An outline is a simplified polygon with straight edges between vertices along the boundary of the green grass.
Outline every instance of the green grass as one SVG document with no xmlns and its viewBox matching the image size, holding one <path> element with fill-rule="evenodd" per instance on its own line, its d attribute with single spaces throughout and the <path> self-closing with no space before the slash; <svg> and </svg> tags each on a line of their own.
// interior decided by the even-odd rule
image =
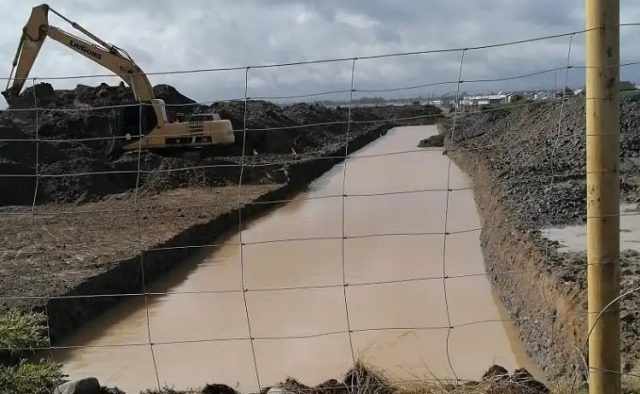
<svg viewBox="0 0 640 394">
<path fill-rule="evenodd" d="M 35 394 L 46 394 L 51 393 L 54 388 L 62 382 L 64 377 L 62 373 L 60 364 L 45 360 L 35 363 L 23 361 L 18 364 L 11 366 L 0 366 L 0 392 L 10 394 L 8 393 L 22 394 L 26 393 Z"/>
<path fill-rule="evenodd" d="M 0 355 L 0 393 L 7 394 L 40 394 L 51 393 L 54 387 L 63 382 L 64 376 L 61 371 L 62 365 L 48 360 L 41 360 L 37 362 L 29 361 L 23 357 L 34 355 L 32 350 L 46 346 L 48 342 L 45 335 L 45 325 L 46 319 L 43 314 L 27 312 L 8 311 L 0 314 Z"/>
<path fill-rule="evenodd" d="M 38 313 L 24 313 L 16 311 L 10 311 L 0 315 L 0 348 L 13 354 L 20 354 L 25 353 L 25 349 L 31 349 L 46 346 L 47 342 L 45 335 L 44 325 L 46 321 L 46 317 L 42 314 Z"/>
</svg>

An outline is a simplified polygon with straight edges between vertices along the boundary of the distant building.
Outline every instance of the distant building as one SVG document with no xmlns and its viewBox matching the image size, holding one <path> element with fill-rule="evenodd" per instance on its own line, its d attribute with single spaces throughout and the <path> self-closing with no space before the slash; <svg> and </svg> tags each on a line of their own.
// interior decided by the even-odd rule
<svg viewBox="0 0 640 394">
<path fill-rule="evenodd" d="M 549 93 L 545 91 L 538 91 L 538 92 L 534 94 L 533 99 L 536 101 L 546 100 L 549 99 Z"/>
<path fill-rule="evenodd" d="M 574 91 L 568 87 L 565 87 L 564 92 L 563 90 L 559 90 L 555 92 L 555 98 L 561 99 L 563 98 L 570 97 L 574 96 Z"/>
<path fill-rule="evenodd" d="M 501 92 L 500 93 L 487 95 L 466 96 L 462 98 L 460 105 L 465 108 L 474 108 L 487 105 L 492 105 L 503 104 L 507 103 L 507 95 Z"/>
<path fill-rule="evenodd" d="M 628 81 L 620 81 L 619 86 L 619 90 L 623 96 L 627 97 L 636 96 L 640 94 L 640 85 L 637 85 L 632 82 Z M 584 89 L 579 89 L 574 91 L 574 95 L 580 95 L 578 94 L 585 95 L 586 93 L 586 88 L 582 88 Z"/>
<path fill-rule="evenodd" d="M 624 97 L 632 98 L 637 101 L 640 97 L 640 86 L 636 85 L 631 82 L 627 81 L 620 81 L 620 94 L 623 98 Z"/>
<path fill-rule="evenodd" d="M 518 92 L 514 92 L 506 95 L 506 101 L 507 103 L 511 103 L 516 101 L 521 100 L 526 97 L 524 95 Z"/>
<path fill-rule="evenodd" d="M 620 81 L 620 91 L 630 91 L 637 90 L 637 88 L 632 82 L 628 81 Z"/>
</svg>

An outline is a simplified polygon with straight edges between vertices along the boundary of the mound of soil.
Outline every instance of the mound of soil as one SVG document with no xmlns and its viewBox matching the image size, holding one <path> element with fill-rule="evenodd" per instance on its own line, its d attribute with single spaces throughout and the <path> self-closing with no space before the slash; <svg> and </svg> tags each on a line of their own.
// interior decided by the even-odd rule
<svg viewBox="0 0 640 394">
<path fill-rule="evenodd" d="M 269 183 L 282 181 L 283 166 L 264 166 L 273 161 L 297 160 L 307 156 L 316 157 L 344 142 L 347 128 L 348 111 L 344 108 L 333 109 L 313 104 L 278 105 L 263 101 L 248 101 L 245 126 L 245 102 L 221 102 L 209 106 L 199 105 L 167 84 L 154 86 L 155 97 L 165 100 L 169 119 L 175 119 L 178 113 L 188 114 L 215 111 L 232 122 L 236 135 L 236 145 L 203 149 L 188 154 L 183 151 L 157 151 L 129 152 L 112 159 L 107 154 L 115 112 L 114 105 L 135 105 L 131 90 L 123 85 L 111 86 L 104 84 L 94 87 L 79 85 L 74 90 L 54 90 L 50 84 L 42 83 L 24 90 L 16 104 L 0 114 L 0 176 L 5 187 L 0 190 L 0 205 L 27 205 L 44 202 L 66 202 L 77 203 L 95 201 L 107 195 L 127 192 L 138 185 L 144 189 L 158 191 L 187 186 L 221 186 L 238 183 L 243 143 L 243 128 L 247 128 L 244 154 L 254 167 L 244 173 L 243 183 Z M 352 125 L 351 133 L 358 134 L 387 122 L 391 124 L 432 123 L 441 112 L 435 107 L 418 105 L 403 107 L 386 106 L 354 110 L 352 120 L 368 122 Z M 37 144 L 31 140 L 37 135 L 41 141 Z M 398 119 L 420 118 L 403 122 Z M 40 110 L 32 111 L 36 103 Z"/>
<path fill-rule="evenodd" d="M 544 384 L 534 379 L 532 375 L 524 369 L 517 370 L 511 373 L 501 366 L 495 365 L 489 368 L 480 381 L 472 381 L 456 385 L 430 381 L 421 382 L 417 379 L 408 386 L 395 384 L 382 373 L 374 370 L 358 362 L 355 367 L 348 371 L 341 380 L 331 379 L 314 387 L 305 385 L 292 377 L 272 387 L 267 387 L 261 390 L 261 394 L 266 394 L 273 391 L 278 393 L 287 394 L 411 394 L 419 393 L 430 394 L 466 394 L 477 393 L 500 394 L 549 394 L 549 390 Z M 149 390 L 141 394 L 238 394 L 233 388 L 222 384 L 213 384 L 197 390 L 179 391 L 168 388 L 159 391 Z M 108 389 L 104 388 L 102 392 L 110 394 L 127 394 L 117 389 Z"/>
<path fill-rule="evenodd" d="M 530 353 L 550 373 L 567 373 L 583 367 L 580 355 L 586 336 L 586 253 L 558 253 L 559 244 L 544 237 L 544 228 L 586 223 L 585 102 L 584 97 L 575 97 L 565 101 L 538 102 L 519 107 L 505 107 L 479 113 L 460 114 L 454 131 L 450 120 L 443 124 L 446 138 L 445 145 L 451 157 L 475 177 L 476 193 L 486 226 L 481 237 L 487 265 L 500 296 L 519 328 Z M 622 200 L 636 205 L 640 200 L 640 103 L 624 98 L 621 103 L 621 129 L 620 166 Z M 640 343 L 636 340 L 640 334 L 640 297 L 632 293 L 621 301 L 622 346 L 625 371 L 632 369 L 640 359 Z M 621 253 L 622 290 L 629 290 L 636 286 L 640 276 L 640 255 L 631 249 Z M 527 270 L 538 285 L 532 287 L 526 276 L 504 275 L 500 271 Z"/>
<path fill-rule="evenodd" d="M 418 147 L 443 147 L 444 145 L 444 135 L 440 134 L 438 134 L 429 137 L 420 141 Z"/>
<path fill-rule="evenodd" d="M 452 394 L 479 393 L 540 394 L 549 394 L 549 389 L 542 383 L 538 381 L 525 369 L 520 369 L 510 373 L 503 367 L 497 365 L 491 366 L 479 381 L 470 381 L 456 385 L 443 382 L 416 381 L 406 385 L 395 384 L 382 373 L 374 370 L 358 362 L 355 367 L 348 371 L 341 380 L 332 379 L 313 387 L 307 386 L 292 378 L 285 381 L 275 386 L 286 393 L 295 394 L 329 394 L 372 393 L 381 394 L 424 393 L 448 393 Z M 263 389 L 261 394 L 266 394 L 270 388 Z"/>
<path fill-rule="evenodd" d="M 499 197 L 509 201 L 516 201 L 514 212 L 528 228 L 583 223 L 586 217 L 586 205 L 584 195 L 586 188 L 585 147 L 585 98 L 576 97 L 564 102 L 542 102 L 516 108 L 505 108 L 472 115 L 463 115 L 458 119 L 452 149 L 479 151 L 486 157 L 494 173 L 508 194 Z M 621 105 L 621 162 L 622 193 L 624 200 L 633 203 L 640 203 L 640 103 L 625 98 Z"/>
</svg>

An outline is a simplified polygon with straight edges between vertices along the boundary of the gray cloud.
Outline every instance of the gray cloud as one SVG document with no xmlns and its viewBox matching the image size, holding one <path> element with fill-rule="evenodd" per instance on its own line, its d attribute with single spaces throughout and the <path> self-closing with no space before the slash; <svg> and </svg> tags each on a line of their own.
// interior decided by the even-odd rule
<svg viewBox="0 0 640 394">
<path fill-rule="evenodd" d="M 50 5 L 106 40 L 126 49 L 145 71 L 150 72 L 236 66 L 470 46 L 555 34 L 584 29 L 584 0 L 487 0 L 483 1 L 415 0 L 392 1 L 388 0 L 236 0 L 146 1 L 114 0 L 107 2 L 90 2 L 78 0 L 51 0 Z M 459 52 L 358 61 L 356 67 L 356 84 L 359 89 L 387 88 L 456 80 L 460 59 Z M 569 37 L 559 39 L 466 53 L 463 79 L 494 78 L 565 66 Z M 271 69 L 249 70 L 250 96 L 290 95 L 347 88 L 350 80 L 351 62 L 343 62 Z M 170 83 L 186 94 L 200 101 L 242 97 L 244 93 L 244 71 L 182 75 L 155 75 L 150 77 L 153 83 Z M 103 74 L 104 70 L 54 42 L 47 42 L 32 72 L 33 77 Z M 4 34 L 0 38 L 0 67 L 5 64 L 7 75 L 22 26 L 29 15 L 31 3 L 0 0 L 3 19 Z M 565 78 L 563 72 L 502 83 L 465 84 L 464 89 L 470 91 L 548 87 Z M 635 38 L 640 28 L 632 27 L 623 29 L 623 61 L 640 60 Z M 77 84 L 117 83 L 116 78 L 52 80 L 57 88 L 72 87 Z M 623 1 L 622 21 L 627 22 L 640 21 L 640 7 L 632 0 Z M 572 49 L 574 65 L 583 63 L 584 49 L 582 36 L 575 36 Z M 451 85 L 396 93 L 407 96 L 452 91 L 456 87 Z M 582 84 L 581 70 L 572 70 L 568 79 L 575 85 Z M 623 70 L 623 78 L 636 79 L 640 72 L 633 67 Z M 73 31 L 53 15 L 50 22 Z M 346 98 L 345 94 L 323 98 Z"/>
</svg>

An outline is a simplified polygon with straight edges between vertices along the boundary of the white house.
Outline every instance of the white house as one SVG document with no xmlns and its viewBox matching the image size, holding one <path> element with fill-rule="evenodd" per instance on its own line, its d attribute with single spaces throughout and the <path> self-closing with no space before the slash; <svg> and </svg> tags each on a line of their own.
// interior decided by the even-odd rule
<svg viewBox="0 0 640 394">
<path fill-rule="evenodd" d="M 474 108 L 476 107 L 488 105 L 503 104 L 508 102 L 507 99 L 508 96 L 502 92 L 500 92 L 497 94 L 469 96 L 463 97 L 460 104 L 463 107 L 470 107 Z"/>
</svg>

